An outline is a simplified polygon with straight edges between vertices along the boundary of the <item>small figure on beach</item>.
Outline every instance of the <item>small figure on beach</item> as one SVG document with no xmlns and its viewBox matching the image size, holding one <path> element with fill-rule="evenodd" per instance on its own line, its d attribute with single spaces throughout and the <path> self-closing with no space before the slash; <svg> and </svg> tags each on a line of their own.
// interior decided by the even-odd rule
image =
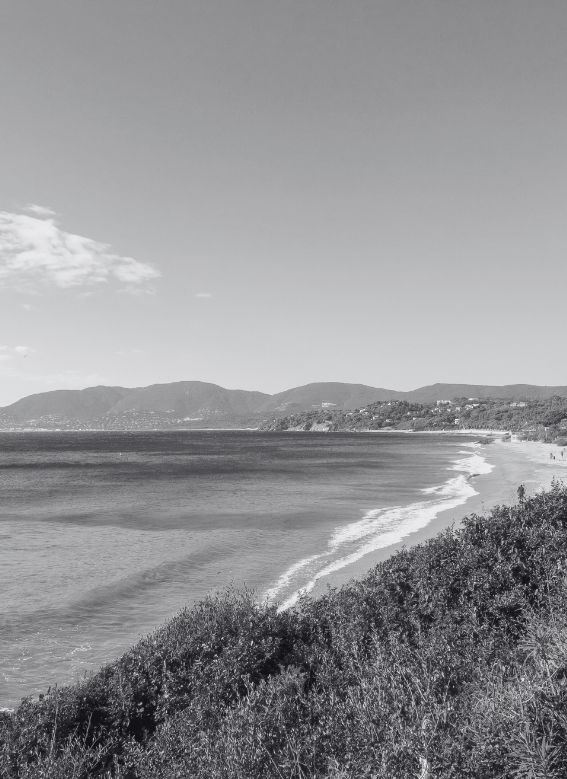
<svg viewBox="0 0 567 779">
<path fill-rule="evenodd" d="M 525 487 L 523 483 L 518 486 L 517 490 L 518 500 L 520 503 L 524 503 L 525 493 Z"/>
</svg>

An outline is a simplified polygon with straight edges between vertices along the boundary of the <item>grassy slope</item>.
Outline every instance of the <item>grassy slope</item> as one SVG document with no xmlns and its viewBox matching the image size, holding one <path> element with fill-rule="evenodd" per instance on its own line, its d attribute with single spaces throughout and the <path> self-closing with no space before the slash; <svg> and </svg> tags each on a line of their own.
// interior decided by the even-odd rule
<svg viewBox="0 0 567 779">
<path fill-rule="evenodd" d="M 361 580 L 317 600 L 307 600 L 294 612 L 279 614 L 272 608 L 258 607 L 248 593 L 231 593 L 210 599 L 183 613 L 87 681 L 49 693 L 39 703 L 26 702 L 0 726 L 0 777 L 68 778 L 110 776 L 140 779 L 270 777 L 393 778 L 416 777 L 474 779 L 513 777 L 558 779 L 567 776 L 567 604 L 565 581 L 567 561 L 567 488 L 557 486 L 515 507 L 498 507 L 487 517 L 470 516 L 459 531 L 448 531 L 422 545 L 395 555 Z"/>
</svg>

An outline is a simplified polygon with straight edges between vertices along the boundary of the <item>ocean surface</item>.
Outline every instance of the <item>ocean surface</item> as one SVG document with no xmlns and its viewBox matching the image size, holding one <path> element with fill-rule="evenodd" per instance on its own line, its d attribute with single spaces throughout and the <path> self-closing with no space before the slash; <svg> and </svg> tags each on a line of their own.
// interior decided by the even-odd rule
<svg viewBox="0 0 567 779">
<path fill-rule="evenodd" d="M 299 595 L 370 552 L 396 543 L 427 525 L 439 512 L 462 504 L 476 491 L 466 477 L 491 470 L 470 436 L 386 434 L 262 433 L 251 431 L 180 431 L 127 433 L 0 433 L 0 707 L 11 707 L 22 698 L 70 681 L 114 658 L 188 604 L 229 585 L 247 586 L 287 608 Z"/>
</svg>

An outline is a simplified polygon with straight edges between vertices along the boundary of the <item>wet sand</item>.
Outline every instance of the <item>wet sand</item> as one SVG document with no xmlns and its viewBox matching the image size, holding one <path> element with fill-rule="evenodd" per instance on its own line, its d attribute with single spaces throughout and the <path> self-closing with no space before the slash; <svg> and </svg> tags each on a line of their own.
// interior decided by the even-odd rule
<svg viewBox="0 0 567 779">
<path fill-rule="evenodd" d="M 478 494 L 470 498 L 461 506 L 441 512 L 424 528 L 405 537 L 401 542 L 371 553 L 352 564 L 326 577 L 317 583 L 310 594 L 313 598 L 327 591 L 329 587 L 339 587 L 354 578 L 360 578 L 374 566 L 400 550 L 428 540 L 450 526 L 458 527 L 462 518 L 471 514 L 487 514 L 495 505 L 508 505 L 517 503 L 517 487 L 524 483 L 527 497 L 550 487 L 553 479 L 562 480 L 567 483 L 567 446 L 561 458 L 561 447 L 538 442 L 520 441 L 515 437 L 508 441 L 496 436 L 492 443 L 485 444 L 477 451 L 494 467 L 490 473 L 469 477 Z M 550 459 L 550 454 L 555 455 L 555 459 Z M 485 436 L 487 431 L 482 431 Z"/>
</svg>

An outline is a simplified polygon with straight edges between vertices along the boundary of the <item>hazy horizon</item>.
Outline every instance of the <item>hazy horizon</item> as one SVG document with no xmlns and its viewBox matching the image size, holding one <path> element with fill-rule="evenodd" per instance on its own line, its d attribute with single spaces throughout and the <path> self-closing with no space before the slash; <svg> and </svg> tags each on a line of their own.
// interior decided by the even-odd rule
<svg viewBox="0 0 567 779">
<path fill-rule="evenodd" d="M 567 377 L 559 356 L 564 352 L 567 224 L 567 105 L 565 101 L 567 4 L 554 0 L 538 5 L 525 0 L 449 4 L 362 0 L 353 4 L 330 4 L 321 0 L 210 0 L 206 4 L 174 0 L 162 5 L 146 0 L 78 4 L 63 0 L 46 3 L 5 0 L 0 29 L 0 98 L 3 109 L 0 193 L 0 407 L 43 390 L 108 385 L 131 387 L 191 379 L 272 394 L 316 381 L 341 381 L 404 391 L 435 383 L 566 385 Z"/>
</svg>

